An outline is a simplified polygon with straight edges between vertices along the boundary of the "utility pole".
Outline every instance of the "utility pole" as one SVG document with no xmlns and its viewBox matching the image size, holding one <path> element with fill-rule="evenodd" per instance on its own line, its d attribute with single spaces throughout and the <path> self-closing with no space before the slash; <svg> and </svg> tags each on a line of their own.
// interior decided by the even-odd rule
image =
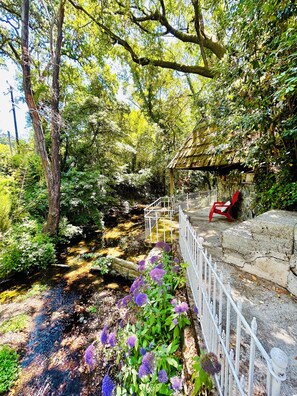
<svg viewBox="0 0 297 396">
<path fill-rule="evenodd" d="M 12 109 L 14 122 L 15 134 L 17 147 L 19 144 L 18 130 L 17 123 L 15 107 L 16 107 L 14 100 L 13 92 L 13 88 L 9 83 L 9 90 L 11 98 L 12 105 Z"/>
</svg>

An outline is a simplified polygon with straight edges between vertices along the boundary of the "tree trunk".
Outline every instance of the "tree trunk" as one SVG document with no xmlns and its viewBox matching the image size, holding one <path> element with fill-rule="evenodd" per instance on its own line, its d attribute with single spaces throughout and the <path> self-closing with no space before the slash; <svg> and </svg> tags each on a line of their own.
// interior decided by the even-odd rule
<svg viewBox="0 0 297 396">
<path fill-rule="evenodd" d="M 60 214 L 60 186 L 61 182 L 60 173 L 60 131 L 59 108 L 59 80 L 60 62 L 62 38 L 62 28 L 64 17 L 64 1 L 60 3 L 57 27 L 57 37 L 55 50 L 52 54 L 53 69 L 52 86 L 51 121 L 51 158 L 50 160 L 46 148 L 45 138 L 39 113 L 38 108 L 34 100 L 31 82 L 30 56 L 29 51 L 29 14 L 30 0 L 23 0 L 22 7 L 22 56 L 23 84 L 26 102 L 28 107 L 33 126 L 36 146 L 41 159 L 47 185 L 48 193 L 48 213 L 47 222 L 43 230 L 51 235 L 56 234 L 58 230 Z"/>
<path fill-rule="evenodd" d="M 64 1 L 62 0 L 60 3 L 57 21 L 57 34 L 55 46 L 52 50 L 52 89 L 51 112 L 51 164 L 52 176 L 49 181 L 48 198 L 49 209 L 48 214 L 47 223 L 45 227 L 45 231 L 50 234 L 54 234 L 58 231 L 60 216 L 60 203 L 61 171 L 60 137 L 60 131 L 61 123 L 59 111 L 60 91 L 59 77 L 61 58 L 62 36 L 62 30 L 64 18 Z"/>
</svg>

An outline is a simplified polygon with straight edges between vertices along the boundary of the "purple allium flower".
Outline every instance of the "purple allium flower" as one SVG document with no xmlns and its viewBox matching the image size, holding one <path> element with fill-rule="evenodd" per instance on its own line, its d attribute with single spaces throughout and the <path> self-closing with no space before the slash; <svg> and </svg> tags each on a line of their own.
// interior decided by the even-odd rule
<svg viewBox="0 0 297 396">
<path fill-rule="evenodd" d="M 177 304 L 177 299 L 175 298 L 171 300 L 171 305 L 176 306 Z"/>
<path fill-rule="evenodd" d="M 148 352 L 143 356 L 142 360 L 142 364 L 145 364 L 149 369 L 151 373 L 153 372 L 154 368 L 155 361 L 155 357 L 154 353 L 150 352 Z"/>
<path fill-rule="evenodd" d="M 124 297 L 118 301 L 117 306 L 119 308 L 123 307 L 127 307 L 128 303 L 132 300 L 132 296 L 130 295 L 128 295 Z"/>
<path fill-rule="evenodd" d="M 144 356 L 146 353 L 146 349 L 143 347 L 141 347 L 140 350 L 141 355 Z"/>
<path fill-rule="evenodd" d="M 178 322 L 177 318 L 174 318 L 172 322 L 173 322 L 174 325 L 177 325 L 178 323 Z"/>
<path fill-rule="evenodd" d="M 212 352 L 209 353 L 205 354 L 200 358 L 200 360 L 201 368 L 207 373 L 211 375 L 213 375 L 219 373 L 221 369 L 221 365 L 218 360 L 217 356 Z"/>
<path fill-rule="evenodd" d="M 114 332 L 110 333 L 110 334 L 108 338 L 108 342 L 112 348 L 113 347 L 116 345 L 116 334 L 117 333 Z"/>
<path fill-rule="evenodd" d="M 138 264 L 139 266 L 139 271 L 143 271 L 145 268 L 145 260 L 141 260 L 141 262 L 140 260 Z"/>
<path fill-rule="evenodd" d="M 102 382 L 102 396 L 112 396 L 113 391 L 115 387 L 115 385 L 112 381 L 108 374 L 105 374 L 105 375 Z"/>
<path fill-rule="evenodd" d="M 161 286 L 162 284 L 162 280 L 166 272 L 165 270 L 157 268 L 154 268 L 154 269 L 150 271 L 150 275 L 153 281 L 154 281 L 159 285 Z"/>
<path fill-rule="evenodd" d="M 174 262 L 178 264 L 180 263 L 180 261 L 177 257 L 173 259 Z"/>
<path fill-rule="evenodd" d="M 102 331 L 100 339 L 102 344 L 107 344 L 108 340 L 107 327 L 107 325 L 105 325 Z"/>
<path fill-rule="evenodd" d="M 146 375 L 152 374 L 154 370 L 155 362 L 155 355 L 151 352 L 149 352 L 145 354 L 142 359 L 142 363 L 139 368 L 139 373 L 138 371 L 139 378 L 141 378 Z"/>
<path fill-rule="evenodd" d="M 156 248 L 160 248 L 163 249 L 165 244 L 166 243 L 162 241 L 158 241 L 155 246 Z"/>
<path fill-rule="evenodd" d="M 142 306 L 145 305 L 148 299 L 148 298 L 147 294 L 143 293 L 141 293 L 137 294 L 134 298 L 135 302 L 138 306 Z"/>
<path fill-rule="evenodd" d="M 194 305 L 193 308 L 193 312 L 196 314 L 198 314 L 198 309 L 196 305 Z"/>
<path fill-rule="evenodd" d="M 180 266 L 178 265 L 174 265 L 176 266 L 172 267 L 172 271 L 175 273 L 178 273 L 180 270 Z"/>
<path fill-rule="evenodd" d="M 163 369 L 159 371 L 158 376 L 158 381 L 161 383 L 166 383 L 168 380 L 168 378 L 166 370 Z"/>
<path fill-rule="evenodd" d="M 157 262 L 159 260 L 159 256 L 152 256 L 150 259 L 151 264 L 153 264 Z"/>
<path fill-rule="evenodd" d="M 129 348 L 133 348 L 135 345 L 137 338 L 135 335 L 131 335 L 131 337 L 130 335 L 127 341 Z"/>
<path fill-rule="evenodd" d="M 149 375 L 150 373 L 149 369 L 146 365 L 142 364 L 141 364 L 139 368 L 138 375 L 140 379 L 146 375 Z"/>
<path fill-rule="evenodd" d="M 163 263 L 159 263 L 158 266 L 157 264 L 155 268 L 162 269 L 164 269 L 164 267 Z"/>
<path fill-rule="evenodd" d="M 183 302 L 175 306 L 174 311 L 176 313 L 183 313 L 187 311 L 188 309 L 188 304 L 185 302 Z"/>
<path fill-rule="evenodd" d="M 171 246 L 169 244 L 165 243 L 163 248 L 165 252 L 170 252 L 171 250 Z"/>
<path fill-rule="evenodd" d="M 130 293 L 134 294 L 137 293 L 141 286 L 143 286 L 145 283 L 143 279 L 142 280 L 142 276 L 141 276 L 137 278 L 136 278 L 132 284 L 130 288 Z"/>
<path fill-rule="evenodd" d="M 181 390 L 182 388 L 182 382 L 181 378 L 180 378 L 176 376 L 175 376 L 171 378 L 172 389 L 175 390 Z"/>
<path fill-rule="evenodd" d="M 94 344 L 90 344 L 92 345 L 89 345 L 85 352 L 84 357 L 85 362 L 88 366 L 91 372 L 93 370 L 95 363 L 95 348 Z"/>
</svg>

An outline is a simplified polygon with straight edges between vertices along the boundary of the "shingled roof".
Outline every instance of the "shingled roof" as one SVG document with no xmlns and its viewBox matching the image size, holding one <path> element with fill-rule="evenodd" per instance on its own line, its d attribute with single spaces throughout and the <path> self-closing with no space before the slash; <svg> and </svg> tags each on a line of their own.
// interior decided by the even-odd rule
<svg viewBox="0 0 297 396">
<path fill-rule="evenodd" d="M 216 126 L 210 126 L 205 123 L 203 123 L 198 126 L 186 140 L 185 142 L 171 161 L 167 167 L 171 169 L 214 170 L 227 170 L 239 168 L 242 168 L 243 166 L 240 160 L 240 153 L 230 150 L 226 144 L 217 144 Z"/>
</svg>

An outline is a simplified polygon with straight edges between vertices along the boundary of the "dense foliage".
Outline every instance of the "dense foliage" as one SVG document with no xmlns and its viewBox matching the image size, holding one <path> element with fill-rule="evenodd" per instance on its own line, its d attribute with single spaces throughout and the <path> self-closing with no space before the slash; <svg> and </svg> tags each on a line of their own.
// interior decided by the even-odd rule
<svg viewBox="0 0 297 396">
<path fill-rule="evenodd" d="M 0 346 L 0 393 L 4 392 L 10 389 L 10 388 L 17 378 L 19 373 L 19 355 L 11 348 L 7 346 Z"/>
<path fill-rule="evenodd" d="M 231 33 L 228 45 L 228 51 L 218 70 L 218 78 L 212 83 L 212 98 L 208 105 L 211 116 L 218 126 L 220 134 L 218 137 L 221 148 L 238 150 L 246 165 L 252 168 L 256 174 L 257 212 L 262 212 L 271 208 L 288 209 L 297 209 L 297 154 L 296 147 L 297 129 L 296 106 L 297 76 L 296 69 L 297 51 L 297 6 L 290 0 L 279 2 L 274 0 L 264 1 L 249 0 L 241 2 L 234 2 L 227 13 L 226 26 Z"/>
</svg>

